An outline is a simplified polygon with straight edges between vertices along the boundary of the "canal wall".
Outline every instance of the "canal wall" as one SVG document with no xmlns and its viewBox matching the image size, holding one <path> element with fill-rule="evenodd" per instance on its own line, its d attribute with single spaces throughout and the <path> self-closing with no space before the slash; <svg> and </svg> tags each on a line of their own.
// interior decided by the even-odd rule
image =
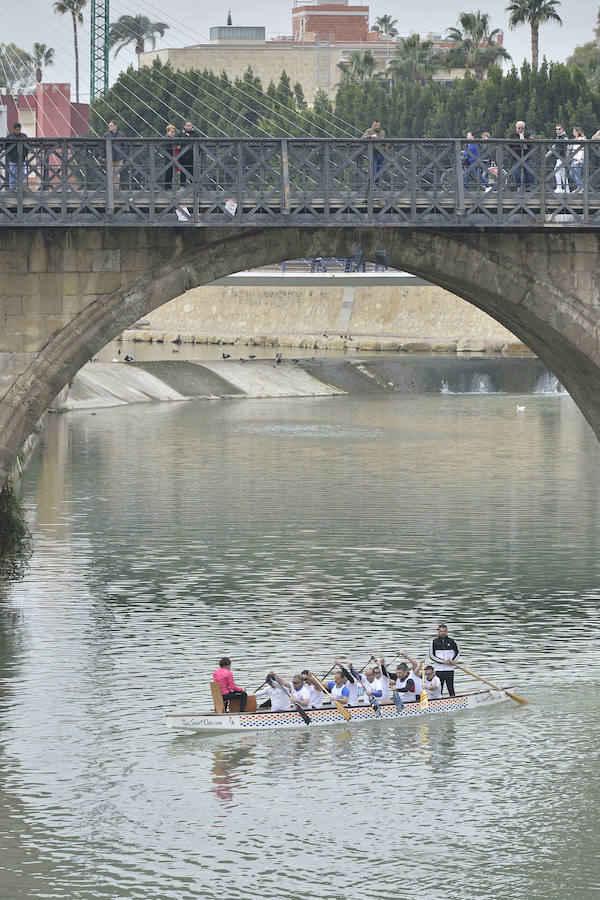
<svg viewBox="0 0 600 900">
<path fill-rule="evenodd" d="M 333 349 L 355 348 L 363 350 L 406 351 L 438 351 L 521 352 L 526 349 L 522 343 L 492 318 L 460 298 L 434 285 L 402 285 L 342 287 L 302 287 L 234 286 L 198 287 L 160 307 L 122 335 L 125 340 L 146 341 L 253 344 L 263 346 Z"/>
</svg>

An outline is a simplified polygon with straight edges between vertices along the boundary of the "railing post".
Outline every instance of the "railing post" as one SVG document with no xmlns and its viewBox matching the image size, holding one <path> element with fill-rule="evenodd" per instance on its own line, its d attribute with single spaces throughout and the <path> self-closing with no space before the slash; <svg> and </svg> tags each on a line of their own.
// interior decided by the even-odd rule
<svg viewBox="0 0 600 900">
<path fill-rule="evenodd" d="M 243 216 L 244 182 L 244 145 L 242 140 L 238 140 L 237 143 L 237 201 L 236 218 L 241 221 Z M 248 185 L 248 189 L 250 193 L 250 188 Z M 252 203 L 252 198 L 250 202 Z"/>
<path fill-rule="evenodd" d="M 590 141 L 586 141 L 584 144 L 584 165 L 582 171 L 582 180 L 583 184 L 582 193 L 582 200 L 583 204 L 582 215 L 583 223 L 588 225 L 589 219 L 589 204 L 590 182 Z"/>
<path fill-rule="evenodd" d="M 328 138 L 323 145 L 323 166 L 324 188 L 324 213 L 325 221 L 329 220 L 330 210 L 330 142 Z"/>
<path fill-rule="evenodd" d="M 192 138 L 192 181 L 193 203 L 193 217 L 195 222 L 198 222 L 200 214 L 199 209 L 199 189 L 200 167 L 200 156 L 198 144 L 199 143 L 198 138 Z"/>
<path fill-rule="evenodd" d="M 373 151 L 373 139 L 371 138 L 367 142 L 368 172 L 367 210 L 367 222 L 372 222 L 373 213 L 374 174 Z"/>
<path fill-rule="evenodd" d="M 455 139 L 454 144 L 455 166 L 456 190 L 456 202 L 455 211 L 457 216 L 462 218 L 465 213 L 465 190 L 463 176 L 462 154 L 461 143 L 460 139 Z"/>
<path fill-rule="evenodd" d="M 147 143 L 147 151 L 149 156 L 148 163 L 149 193 L 149 215 L 150 221 L 154 221 L 156 214 L 156 147 L 154 141 Z"/>
<path fill-rule="evenodd" d="M 67 140 L 63 140 L 60 145 L 61 149 L 61 172 L 60 176 L 61 190 L 61 221 L 66 223 L 68 212 L 68 203 L 67 205 L 69 182 L 69 156 L 70 152 L 69 145 Z M 50 171 L 50 154 L 48 154 L 45 163 Z M 50 192 L 50 185 L 47 190 Z M 48 172 L 48 178 L 50 177 Z"/>
<path fill-rule="evenodd" d="M 281 139 L 281 146 L 282 174 L 282 194 L 281 198 L 282 214 L 285 216 L 289 215 L 290 211 L 290 192 L 289 169 L 288 144 L 287 139 Z"/>
<path fill-rule="evenodd" d="M 112 215 L 114 211 L 114 197 L 113 164 L 112 139 L 106 138 L 105 143 L 106 165 L 106 213 Z"/>
<path fill-rule="evenodd" d="M 546 219 L 547 184 L 546 181 L 546 158 L 547 144 L 538 145 L 541 156 L 540 165 L 540 224 L 544 224 Z"/>
<path fill-rule="evenodd" d="M 22 223 L 23 219 L 23 157 L 23 141 L 19 140 L 16 145 L 17 153 L 17 161 L 16 180 L 15 184 L 17 193 L 17 221 Z"/>
</svg>

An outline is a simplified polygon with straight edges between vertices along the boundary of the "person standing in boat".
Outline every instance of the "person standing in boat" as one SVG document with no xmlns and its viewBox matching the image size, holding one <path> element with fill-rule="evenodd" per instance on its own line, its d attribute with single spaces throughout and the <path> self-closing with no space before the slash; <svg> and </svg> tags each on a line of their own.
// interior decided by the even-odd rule
<svg viewBox="0 0 600 900">
<path fill-rule="evenodd" d="M 235 698 L 239 698 L 240 702 L 240 712 L 244 711 L 247 700 L 247 695 L 246 691 L 236 685 L 231 670 L 231 660 L 227 657 L 222 657 L 219 662 L 219 667 L 213 672 L 213 680 L 220 685 L 226 708 L 229 701 Z"/>
<path fill-rule="evenodd" d="M 277 681 L 273 672 L 270 672 L 266 677 L 265 682 L 265 686 L 255 692 L 255 697 L 266 700 L 271 700 L 271 711 L 282 711 L 291 709 L 290 699 L 290 695 Z"/>
<path fill-rule="evenodd" d="M 457 642 L 448 635 L 448 630 L 446 624 L 440 624 L 438 628 L 438 634 L 430 643 L 430 650 L 429 654 L 430 658 L 435 664 L 435 674 L 439 678 L 441 686 L 441 692 L 446 684 L 450 696 L 455 696 L 454 683 L 454 670 L 453 661 L 459 659 L 459 648 Z"/>
<path fill-rule="evenodd" d="M 304 669 L 301 674 L 305 685 L 308 689 L 310 694 L 310 700 L 309 709 L 320 709 L 323 705 L 323 690 L 308 669 Z"/>
</svg>

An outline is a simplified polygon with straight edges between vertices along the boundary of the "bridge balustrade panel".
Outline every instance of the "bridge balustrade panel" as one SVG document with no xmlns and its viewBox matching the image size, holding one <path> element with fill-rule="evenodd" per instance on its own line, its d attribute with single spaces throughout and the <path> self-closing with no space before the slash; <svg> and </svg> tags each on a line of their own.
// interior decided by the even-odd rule
<svg viewBox="0 0 600 900">
<path fill-rule="evenodd" d="M 499 140 L 472 142 L 455 139 L 408 140 L 230 139 L 193 139 L 176 143 L 162 139 L 120 139 L 0 140 L 0 226 L 77 225 L 186 226 L 203 225 L 344 226 L 368 225 L 436 227 L 598 227 L 600 223 L 600 142 L 513 141 Z"/>
</svg>

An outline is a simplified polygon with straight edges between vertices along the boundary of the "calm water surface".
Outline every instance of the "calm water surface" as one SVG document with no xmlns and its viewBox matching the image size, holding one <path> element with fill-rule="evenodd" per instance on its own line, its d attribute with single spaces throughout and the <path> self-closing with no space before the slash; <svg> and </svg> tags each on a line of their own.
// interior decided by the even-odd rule
<svg viewBox="0 0 600 900">
<path fill-rule="evenodd" d="M 591 898 L 600 895 L 598 809 L 600 804 L 599 593 L 600 446 L 567 396 L 396 396 L 150 405 L 52 417 L 24 481 L 24 495 L 37 545 L 26 579 L 0 589 L 0 897 L 75 900 L 225 898 L 307 900 L 362 898 Z M 466 665 L 530 698 L 526 708 L 511 703 L 454 717 L 253 737 L 178 737 L 163 726 L 165 711 L 209 706 L 208 680 L 220 654 L 231 655 L 237 679 L 253 689 L 271 666 L 287 675 L 309 664 L 325 673 L 338 653 L 362 666 L 371 650 L 393 657 L 400 646 L 420 656 L 441 619 L 461 644 Z M 461 688 L 477 684 L 459 675 Z"/>
</svg>

